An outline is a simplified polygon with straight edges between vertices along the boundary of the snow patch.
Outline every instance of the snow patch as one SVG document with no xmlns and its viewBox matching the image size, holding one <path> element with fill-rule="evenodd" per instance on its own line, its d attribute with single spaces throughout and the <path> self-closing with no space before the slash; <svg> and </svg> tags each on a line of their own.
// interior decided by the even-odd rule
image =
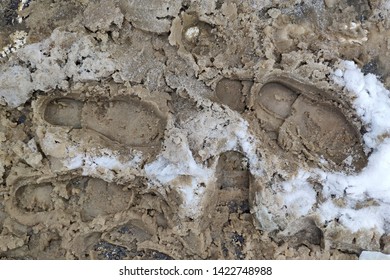
<svg viewBox="0 0 390 280">
<path fill-rule="evenodd" d="M 193 178 L 191 178 L 191 184 L 185 185 L 181 185 L 179 189 L 182 194 L 184 199 L 183 204 L 181 207 L 187 215 L 187 216 L 192 217 L 198 217 L 200 213 L 201 202 L 204 196 L 204 194 L 205 188 L 200 186 L 200 184 L 198 184 L 197 180 Z"/>
<path fill-rule="evenodd" d="M 298 218 L 307 215 L 311 210 L 313 206 L 316 202 L 316 193 L 311 185 L 307 181 L 311 173 L 300 171 L 296 177 L 292 180 L 287 182 L 282 183 L 283 195 L 284 205 L 287 206 L 287 212 L 294 215 Z"/>
<path fill-rule="evenodd" d="M 140 166 L 142 161 L 142 154 L 134 153 L 132 160 L 125 161 L 121 160 L 118 154 L 108 149 L 99 149 L 101 150 L 89 153 L 73 153 L 69 151 L 69 155 L 74 154 L 74 156 L 70 156 L 63 160 L 64 166 L 69 170 L 82 169 L 82 176 L 92 176 L 100 178 L 106 181 L 111 182 L 118 178 L 125 181 L 133 178 Z"/>
<path fill-rule="evenodd" d="M 359 256 L 359 260 L 390 260 L 390 255 L 381 253 L 380 252 L 368 251 L 362 251 L 361 255 Z"/>
<path fill-rule="evenodd" d="M 166 184 L 180 176 L 190 176 L 198 179 L 198 181 L 203 182 L 208 181 L 212 174 L 211 170 L 202 166 L 202 165 L 196 163 L 191 152 L 187 143 L 183 143 L 183 145 L 178 147 L 177 151 L 176 149 L 177 154 L 174 158 L 170 158 L 167 154 L 162 154 L 153 162 L 145 166 L 145 171 L 148 178 L 157 180 L 161 184 Z M 182 160 L 177 161 L 178 157 Z"/>
<path fill-rule="evenodd" d="M 383 140 L 383 138 L 388 137 L 390 132 L 390 99 L 389 97 L 390 93 L 378 79 L 375 75 L 371 74 L 364 75 L 354 62 L 346 61 L 341 65 L 345 68 L 344 72 L 340 69 L 336 69 L 337 73 L 335 81 L 341 85 L 345 86 L 347 90 L 354 94 L 355 99 L 353 103 L 357 113 L 368 131 L 363 137 L 365 143 L 368 148 L 376 148 Z"/>
</svg>

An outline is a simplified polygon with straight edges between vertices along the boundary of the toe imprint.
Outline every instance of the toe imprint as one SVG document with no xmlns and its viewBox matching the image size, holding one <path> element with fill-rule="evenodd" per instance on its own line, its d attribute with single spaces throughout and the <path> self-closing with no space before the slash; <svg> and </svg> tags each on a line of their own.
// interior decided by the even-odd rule
<svg viewBox="0 0 390 280">
<path fill-rule="evenodd" d="M 207 210 L 212 217 L 210 226 L 212 230 L 215 247 L 211 246 L 210 250 L 212 255 L 228 259 L 244 259 L 246 256 L 247 240 L 252 238 L 251 234 L 255 232 L 249 205 L 249 184 L 250 176 L 244 156 L 238 152 L 231 151 L 220 154 L 216 169 L 216 186 L 215 190 L 207 202 L 208 208 Z"/>
</svg>

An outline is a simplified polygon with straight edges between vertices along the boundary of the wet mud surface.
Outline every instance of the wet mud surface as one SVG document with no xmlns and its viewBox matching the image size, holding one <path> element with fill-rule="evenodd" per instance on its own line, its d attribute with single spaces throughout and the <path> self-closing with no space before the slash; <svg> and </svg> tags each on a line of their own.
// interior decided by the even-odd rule
<svg viewBox="0 0 390 280">
<path fill-rule="evenodd" d="M 386 1 L 350 1 L 346 0 L 304 1 L 181 1 L 75 0 L 59 1 L 45 0 L 21 1 L 5 0 L 0 3 L 0 92 L 0 259 L 345 259 L 357 259 L 362 250 L 375 250 L 389 253 L 388 234 L 371 230 L 351 231 L 336 220 L 324 221 L 313 209 L 325 202 L 321 181 L 311 182 L 309 191 L 315 198 L 312 208 L 302 212 L 302 204 L 296 211 L 278 197 L 284 182 L 291 180 L 302 170 L 316 169 L 353 175 L 365 168 L 370 152 L 363 144 L 364 126 L 352 105 L 353 98 L 329 77 L 342 60 L 352 60 L 364 71 L 377 75 L 386 87 L 390 86 L 389 50 L 390 4 Z"/>
</svg>

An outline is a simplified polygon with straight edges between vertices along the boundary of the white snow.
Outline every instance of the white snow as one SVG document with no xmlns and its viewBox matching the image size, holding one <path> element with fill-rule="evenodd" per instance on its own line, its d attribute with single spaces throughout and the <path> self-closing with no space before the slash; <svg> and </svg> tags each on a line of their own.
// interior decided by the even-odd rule
<svg viewBox="0 0 390 280">
<path fill-rule="evenodd" d="M 242 151 L 248 160 L 251 174 L 259 177 L 264 175 L 263 170 L 262 163 L 256 149 L 256 140 L 251 134 L 248 130 L 248 123 L 244 120 L 239 123 L 239 127 L 235 131 L 235 135 L 237 139 L 238 146 L 242 149 Z"/>
<path fill-rule="evenodd" d="M 184 214 L 189 217 L 196 218 L 201 212 L 201 205 L 204 195 L 204 188 L 199 187 L 202 185 L 208 185 L 213 177 L 213 170 L 196 163 L 188 149 L 187 154 L 187 159 L 179 162 L 173 162 L 162 155 L 156 160 L 150 164 L 146 165 L 145 168 L 146 175 L 149 179 L 158 181 L 162 186 L 164 188 L 169 185 L 173 188 L 176 188 L 179 192 L 183 194 L 183 204 L 181 208 Z M 177 183 L 176 180 L 180 180 Z"/>
<path fill-rule="evenodd" d="M 142 160 L 141 154 L 134 153 L 133 158 L 127 161 L 121 160 L 119 154 L 116 153 L 108 148 L 90 151 L 88 153 L 82 152 L 75 147 L 69 147 L 66 155 L 63 159 L 59 158 L 65 167 L 69 170 L 82 169 L 82 176 L 91 176 L 100 178 L 110 182 L 115 180 L 124 181 L 134 178 L 134 174 L 139 170 Z"/>
<path fill-rule="evenodd" d="M 187 40 L 192 41 L 196 40 L 196 39 L 199 35 L 200 31 L 199 27 L 195 26 L 188 28 L 185 33 L 185 36 Z"/>
<path fill-rule="evenodd" d="M 83 166 L 84 158 L 82 154 L 78 154 L 77 156 L 68 158 L 65 162 L 65 166 L 70 170 L 72 170 L 80 168 Z"/>
<path fill-rule="evenodd" d="M 99 155 L 86 154 L 83 165 L 84 173 L 92 172 L 99 168 L 106 170 L 113 170 L 117 171 L 124 170 L 128 168 L 136 168 L 140 165 L 141 161 L 140 155 L 134 154 L 134 158 L 128 161 L 124 161 L 124 162 L 119 159 L 119 155 L 115 154 L 115 153 L 108 149 L 99 150 Z"/>
<path fill-rule="evenodd" d="M 344 85 L 349 91 L 355 95 L 354 106 L 361 119 L 369 131 L 364 136 L 364 141 L 368 148 L 376 148 L 381 142 L 381 137 L 386 137 L 390 132 L 390 103 L 389 92 L 377 78 L 375 75 L 371 74 L 364 75 L 353 62 L 347 61 L 343 65 L 345 68 L 342 78 L 341 85 Z"/>
<path fill-rule="evenodd" d="M 333 208 L 328 208 L 322 205 L 321 210 L 323 216 L 331 216 L 330 211 L 335 216 L 339 217 L 340 222 L 349 228 L 353 231 L 357 231 L 360 229 L 376 229 L 381 232 L 389 232 L 390 228 L 390 220 L 389 216 L 390 210 L 390 139 L 388 134 L 390 131 L 390 103 L 389 92 L 373 74 L 364 75 L 353 62 L 347 61 L 343 63 L 344 71 L 337 69 L 337 77 L 342 78 L 342 83 L 350 93 L 354 94 L 355 98 L 353 104 L 357 113 L 366 127 L 368 132 L 363 135 L 364 144 L 372 151 L 368 164 L 359 174 L 347 176 L 343 174 L 316 172 L 321 175 L 324 188 L 323 194 L 328 198 L 332 195 L 342 198 L 346 201 L 348 207 L 344 208 L 337 207 Z M 366 204 L 370 201 L 376 201 L 369 206 L 362 208 L 356 206 Z M 343 72 L 342 76 L 339 72 Z"/>
<path fill-rule="evenodd" d="M 213 171 L 210 169 L 196 163 L 187 145 L 183 146 L 188 148 L 185 150 L 178 150 L 177 160 L 173 159 L 166 155 L 162 154 L 153 162 L 145 166 L 146 176 L 150 179 L 158 182 L 164 188 L 169 185 L 173 188 L 176 188 L 182 195 L 183 201 L 183 205 L 181 205 L 182 212 L 189 217 L 196 218 L 201 212 L 200 210 L 204 192 L 199 186 L 208 184 L 212 178 Z M 180 158 L 180 161 L 176 161 Z M 176 180 L 180 180 L 177 183 Z"/>
<path fill-rule="evenodd" d="M 201 182 L 206 182 L 210 179 L 212 171 L 205 167 L 201 165 L 196 163 L 191 152 L 187 143 L 183 142 L 182 141 L 182 145 L 178 145 L 176 150 L 177 154 L 173 155 L 162 154 L 153 162 L 145 166 L 145 171 L 148 177 L 152 179 L 156 179 L 160 184 L 166 184 L 180 176 L 190 176 L 196 178 Z"/>
<path fill-rule="evenodd" d="M 175 145 L 176 147 L 175 153 L 164 152 L 160 154 L 156 160 L 151 163 L 146 165 L 144 169 L 147 177 L 151 180 L 157 181 L 164 188 L 169 185 L 173 188 L 176 188 L 183 196 L 183 205 L 181 205 L 182 212 L 189 217 L 196 218 L 201 212 L 201 204 L 204 194 L 203 188 L 199 188 L 201 184 L 206 185 L 213 179 L 213 170 L 202 165 L 196 162 L 189 147 L 187 139 L 181 132 L 174 128 L 172 131 L 171 137 L 166 139 L 166 145 Z M 179 183 L 175 181 L 179 179 Z"/>
<path fill-rule="evenodd" d="M 390 255 L 381 253 L 380 252 L 368 251 L 362 251 L 361 255 L 359 256 L 359 260 L 390 260 Z"/>
<path fill-rule="evenodd" d="M 313 206 L 316 202 L 316 193 L 313 189 L 311 185 L 307 181 L 310 174 L 306 172 L 300 171 L 296 177 L 292 181 L 286 182 L 282 184 L 284 205 L 286 205 L 290 213 L 294 213 L 298 217 L 304 216 L 308 214 Z"/>
<path fill-rule="evenodd" d="M 29 95 L 33 88 L 33 84 L 31 82 L 31 76 L 29 70 L 17 65 L 7 68 L 4 66 L 0 66 L 0 103 L 2 99 L 11 107 L 15 108 L 27 101 L 30 96 Z"/>
<path fill-rule="evenodd" d="M 194 217 L 194 218 L 199 216 L 201 212 L 200 213 L 201 202 L 203 198 L 205 188 L 200 186 L 195 178 L 191 178 L 191 183 L 187 185 L 181 185 L 179 189 L 181 193 L 182 193 L 184 198 L 183 205 L 181 205 L 181 208 L 185 211 L 183 211 L 186 215 L 190 217 Z"/>
</svg>

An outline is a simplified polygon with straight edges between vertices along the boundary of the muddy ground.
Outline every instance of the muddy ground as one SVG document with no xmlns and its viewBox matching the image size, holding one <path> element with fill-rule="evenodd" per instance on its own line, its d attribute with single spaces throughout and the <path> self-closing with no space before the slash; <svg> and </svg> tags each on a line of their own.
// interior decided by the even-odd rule
<svg viewBox="0 0 390 280">
<path fill-rule="evenodd" d="M 221 1 L 159 0 L 140 1 L 120 0 L 36 0 L 30 1 L 0 0 L 0 13 L 0 125 L 0 257 L 6 259 L 356 259 L 362 250 L 374 250 L 390 253 L 389 236 L 374 230 L 350 231 L 336 220 L 324 221 L 312 213 L 285 212 L 286 205 L 276 199 L 277 186 L 297 175 L 299 170 L 313 168 L 354 174 L 366 167 L 368 155 L 361 139 L 365 129 L 353 108 L 351 96 L 330 78 L 342 59 L 354 61 L 366 73 L 373 73 L 389 88 L 390 17 L 388 1 L 360 0 Z M 316 194 L 316 204 L 322 203 L 321 184 L 307 190 Z"/>
</svg>

